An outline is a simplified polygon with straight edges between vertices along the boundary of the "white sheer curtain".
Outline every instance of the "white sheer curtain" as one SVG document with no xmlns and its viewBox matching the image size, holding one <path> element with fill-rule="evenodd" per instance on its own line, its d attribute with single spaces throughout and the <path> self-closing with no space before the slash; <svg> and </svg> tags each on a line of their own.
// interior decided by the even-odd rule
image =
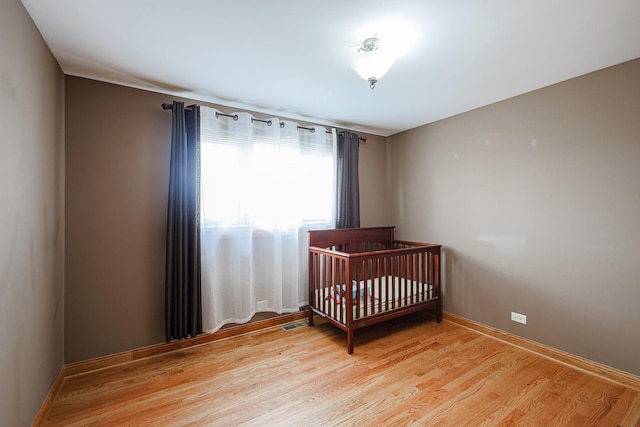
<svg viewBox="0 0 640 427">
<path fill-rule="evenodd" d="M 335 129 L 328 133 L 324 127 L 300 127 L 297 123 L 278 119 L 258 120 L 244 112 L 234 113 L 229 117 L 212 108 L 201 107 L 201 162 L 202 204 L 201 218 L 203 329 L 211 333 L 226 323 L 245 323 L 258 311 L 294 312 L 307 303 L 308 229 L 334 228 L 336 134 Z"/>
</svg>

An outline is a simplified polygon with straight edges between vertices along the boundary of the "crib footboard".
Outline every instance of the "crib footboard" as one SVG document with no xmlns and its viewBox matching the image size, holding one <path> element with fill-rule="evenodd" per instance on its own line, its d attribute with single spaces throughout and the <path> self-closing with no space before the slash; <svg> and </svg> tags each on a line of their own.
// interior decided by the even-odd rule
<svg viewBox="0 0 640 427">
<path fill-rule="evenodd" d="M 382 249 L 364 252 L 351 253 L 329 248 L 310 246 L 309 253 L 309 325 L 313 326 L 313 315 L 321 315 L 347 333 L 347 347 L 349 354 L 353 353 L 354 330 L 373 324 L 420 310 L 429 310 L 439 323 L 442 318 L 442 305 L 440 289 L 440 245 L 401 241 L 393 241 L 384 244 Z"/>
</svg>

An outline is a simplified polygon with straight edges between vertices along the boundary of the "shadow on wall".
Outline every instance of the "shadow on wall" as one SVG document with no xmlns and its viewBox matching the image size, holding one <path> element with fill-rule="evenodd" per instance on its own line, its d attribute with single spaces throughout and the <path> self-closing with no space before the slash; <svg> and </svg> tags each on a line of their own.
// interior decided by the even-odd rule
<svg viewBox="0 0 640 427">
<path fill-rule="evenodd" d="M 493 326 L 498 327 L 502 316 L 499 311 L 500 301 L 505 298 L 505 292 L 498 289 L 502 284 L 507 283 L 508 279 L 505 275 L 476 259 L 450 247 L 445 247 L 443 251 L 443 264 L 444 268 L 443 281 L 443 302 L 445 310 L 458 315 Z"/>
</svg>

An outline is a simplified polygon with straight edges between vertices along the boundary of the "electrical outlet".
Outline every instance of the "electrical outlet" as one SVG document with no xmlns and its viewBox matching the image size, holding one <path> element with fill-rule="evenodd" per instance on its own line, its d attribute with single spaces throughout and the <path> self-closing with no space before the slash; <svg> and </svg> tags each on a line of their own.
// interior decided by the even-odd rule
<svg viewBox="0 0 640 427">
<path fill-rule="evenodd" d="M 511 320 L 522 324 L 526 324 L 527 322 L 527 317 L 526 315 L 514 312 L 511 312 Z"/>
</svg>

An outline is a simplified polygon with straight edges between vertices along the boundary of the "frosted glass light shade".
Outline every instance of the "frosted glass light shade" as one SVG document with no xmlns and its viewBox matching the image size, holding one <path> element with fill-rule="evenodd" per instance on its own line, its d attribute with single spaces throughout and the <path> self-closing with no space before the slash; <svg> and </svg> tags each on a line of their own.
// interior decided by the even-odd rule
<svg viewBox="0 0 640 427">
<path fill-rule="evenodd" d="M 351 61 L 350 64 L 353 70 L 363 79 L 369 81 L 372 86 L 388 72 L 395 60 L 395 56 L 387 49 L 385 49 L 376 44 L 372 50 L 361 49 Z"/>
</svg>

